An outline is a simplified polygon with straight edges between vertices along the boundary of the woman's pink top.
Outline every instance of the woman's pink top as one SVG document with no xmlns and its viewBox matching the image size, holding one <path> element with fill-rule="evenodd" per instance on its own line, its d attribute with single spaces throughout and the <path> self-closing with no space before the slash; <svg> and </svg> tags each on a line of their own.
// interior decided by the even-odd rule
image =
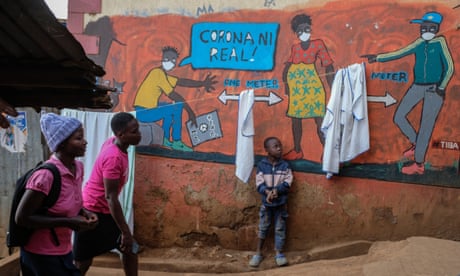
<svg viewBox="0 0 460 276">
<path fill-rule="evenodd" d="M 84 172 L 83 165 L 80 161 L 75 161 L 76 174 L 74 176 L 64 164 L 57 158 L 53 155 L 47 162 L 52 163 L 57 167 L 61 175 L 61 190 L 60 195 L 56 203 L 48 210 L 49 216 L 64 217 L 74 217 L 78 215 L 83 205 L 82 196 L 82 184 Z M 28 252 L 45 255 L 64 255 L 69 253 L 72 249 L 71 239 L 72 229 L 65 227 L 56 227 L 55 230 L 60 243 L 57 247 L 52 237 L 50 229 L 36 229 L 33 233 L 28 243 L 24 248 Z M 31 176 L 26 185 L 26 189 L 42 192 L 47 195 L 50 191 L 53 180 L 53 176 L 52 172 L 46 169 L 42 169 L 37 171 Z"/>
<path fill-rule="evenodd" d="M 90 176 L 83 190 L 84 207 L 90 211 L 99 213 L 110 214 L 109 206 L 105 194 L 104 179 L 119 180 L 118 195 L 127 181 L 129 168 L 128 165 L 128 155 L 119 149 L 115 143 L 115 137 L 112 137 L 105 141 L 97 158 L 94 165 Z"/>
</svg>

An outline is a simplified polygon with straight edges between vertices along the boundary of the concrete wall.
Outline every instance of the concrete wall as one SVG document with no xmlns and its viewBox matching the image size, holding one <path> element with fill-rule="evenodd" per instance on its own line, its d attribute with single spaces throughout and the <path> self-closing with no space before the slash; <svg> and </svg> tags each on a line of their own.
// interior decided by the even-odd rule
<svg viewBox="0 0 460 276">
<path fill-rule="evenodd" d="M 306 250 L 316 246 L 351 240 L 397 240 L 412 236 L 427 236 L 458 240 L 460 236 L 457 230 L 460 225 L 458 218 L 460 191 L 456 189 L 343 177 L 327 181 L 323 175 L 296 172 L 289 204 L 289 215 L 287 247 L 291 250 Z M 256 233 L 258 218 L 259 196 L 254 190 L 254 181 L 244 184 L 234 176 L 234 166 L 213 163 L 193 162 L 142 155 L 138 155 L 136 165 L 136 183 L 134 197 L 135 223 L 135 235 L 143 243 L 156 247 L 165 247 L 174 245 L 191 246 L 197 241 L 211 245 L 219 244 L 225 247 L 247 250 L 253 250 L 255 246 Z"/>
<path fill-rule="evenodd" d="M 254 153 L 257 162 L 265 153 L 261 144 L 266 136 L 279 136 L 286 152 L 296 147 L 291 117 L 286 115 L 292 95 L 287 94 L 282 74 L 292 46 L 299 41 L 291 28 L 291 21 L 296 14 L 305 13 L 312 17 L 312 38 L 323 41 L 333 62 L 333 73 L 354 63 L 366 63 L 367 95 L 375 97 L 368 100 L 368 112 L 371 149 L 341 167 L 340 174 L 328 180 L 321 168 L 323 147 L 317 132 L 317 119 L 301 119 L 300 139 L 301 157 L 290 161 L 295 175 L 289 206 L 288 250 L 298 250 L 339 241 L 363 239 L 370 240 L 396 240 L 416 235 L 422 235 L 459 240 L 458 203 L 460 199 L 460 180 L 458 169 L 460 133 L 458 64 L 460 55 L 454 48 L 459 42 L 460 9 L 455 9 L 456 1 L 211 1 L 205 3 L 197 1 L 119 1 L 92 2 L 91 11 L 85 12 L 86 1 L 70 1 L 69 12 L 77 14 L 80 27 L 68 26 L 88 39 L 81 40 L 91 57 L 107 70 L 106 79 L 123 93 L 113 95 L 116 105 L 113 111 L 131 111 L 140 87 L 150 70 L 161 66 L 163 46 L 173 46 L 180 52 L 178 65 L 169 75 L 184 79 L 204 80 L 208 74 L 216 77 L 215 89 L 207 94 L 204 88 L 176 87 L 175 91 L 182 96 L 196 115 L 210 115 L 214 111 L 213 123 L 219 123 L 218 135 L 198 143 L 186 125 L 190 115 L 184 111 L 181 118 L 181 139 L 192 151 L 174 150 L 153 139 L 152 132 L 150 142 L 137 148 L 134 203 L 135 217 L 135 236 L 141 243 L 156 247 L 176 245 L 191 246 L 198 241 L 208 244 L 218 244 L 228 248 L 253 249 L 255 245 L 259 197 L 255 192 L 254 173 L 247 184 L 234 177 L 239 92 L 254 87 L 256 81 L 264 80 L 254 92 L 265 100 L 271 92 L 281 101 L 271 104 L 264 100 L 256 101 L 253 111 L 255 124 Z M 446 95 L 433 130 L 422 130 L 430 137 L 427 152 L 422 159 L 426 171 L 411 176 L 401 170 L 414 162 L 402 154 L 412 144 L 392 119 L 414 80 L 415 59 L 413 55 L 386 62 L 369 63 L 363 55 L 390 52 L 406 46 L 420 37 L 420 24 L 410 22 L 431 11 L 436 11 L 444 17 L 437 35 L 444 37 L 451 57 L 454 71 L 445 89 Z M 200 36 L 199 30 L 248 34 L 259 31 L 267 35 L 268 43 L 260 40 L 240 42 L 222 40 L 211 45 Z M 428 99 L 424 108 L 420 104 L 411 109 L 408 118 L 418 132 L 423 111 L 433 111 Z M 315 65 L 325 90 L 326 104 L 331 94 L 326 65 L 318 61 Z M 213 47 L 226 54 L 217 57 L 210 54 Z M 228 58 L 233 48 L 235 52 L 233 63 Z M 448 67 L 435 69 L 448 75 Z M 169 98 L 162 94 L 160 101 L 171 102 Z M 247 63 L 252 58 L 258 61 L 251 67 Z M 394 101 L 385 103 L 387 93 Z M 164 122 L 153 123 L 158 128 Z"/>
<path fill-rule="evenodd" d="M 0 250 L 0 259 L 9 255 L 5 240 L 9 222 L 9 214 L 16 181 L 21 175 L 31 168 L 32 168 L 40 161 L 44 160 L 44 153 L 41 138 L 39 119 L 39 114 L 31 108 L 23 108 L 17 110 L 26 112 L 26 128 L 25 133 L 27 137 L 27 141 L 25 145 L 24 152 L 12 152 L 3 147 L 0 147 L 0 169 L 1 173 L 0 182 Z"/>
</svg>

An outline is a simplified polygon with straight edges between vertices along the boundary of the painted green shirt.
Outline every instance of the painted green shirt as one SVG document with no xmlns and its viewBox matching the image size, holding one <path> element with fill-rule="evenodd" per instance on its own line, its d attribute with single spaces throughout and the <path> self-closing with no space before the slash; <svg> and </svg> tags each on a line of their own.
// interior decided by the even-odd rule
<svg viewBox="0 0 460 276">
<path fill-rule="evenodd" d="M 385 62 L 398 59 L 411 54 L 415 54 L 414 77 L 414 83 L 419 84 L 437 84 L 439 89 L 445 89 L 453 74 L 454 70 L 453 61 L 448 48 L 444 36 L 440 36 L 426 42 L 423 38 L 419 38 L 407 46 L 396 51 L 377 55 L 377 62 Z"/>
</svg>

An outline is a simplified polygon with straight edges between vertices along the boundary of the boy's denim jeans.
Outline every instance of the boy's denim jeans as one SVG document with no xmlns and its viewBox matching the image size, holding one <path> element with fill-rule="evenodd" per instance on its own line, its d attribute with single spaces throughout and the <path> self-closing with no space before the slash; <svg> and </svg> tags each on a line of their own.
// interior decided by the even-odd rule
<svg viewBox="0 0 460 276">
<path fill-rule="evenodd" d="M 262 205 L 260 208 L 259 215 L 260 219 L 259 224 L 259 228 L 258 237 L 261 239 L 266 239 L 268 233 L 271 225 L 272 221 L 274 221 L 274 228 L 275 250 L 282 251 L 284 247 L 286 236 L 286 222 L 288 215 L 287 209 L 287 205 L 285 205 L 274 207 L 269 207 Z"/>
</svg>

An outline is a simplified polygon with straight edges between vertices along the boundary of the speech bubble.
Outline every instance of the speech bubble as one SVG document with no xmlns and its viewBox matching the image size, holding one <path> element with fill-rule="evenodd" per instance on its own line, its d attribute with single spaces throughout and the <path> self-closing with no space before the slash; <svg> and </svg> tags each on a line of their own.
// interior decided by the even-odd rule
<svg viewBox="0 0 460 276">
<path fill-rule="evenodd" d="M 279 28 L 279 23 L 273 23 L 231 22 L 226 23 L 222 22 L 201 22 L 193 25 L 191 35 L 191 51 L 190 55 L 182 60 L 179 66 L 183 66 L 189 64 L 195 69 L 213 68 L 218 69 L 226 69 L 256 71 L 272 70 L 275 63 L 275 53 Z"/>
</svg>

